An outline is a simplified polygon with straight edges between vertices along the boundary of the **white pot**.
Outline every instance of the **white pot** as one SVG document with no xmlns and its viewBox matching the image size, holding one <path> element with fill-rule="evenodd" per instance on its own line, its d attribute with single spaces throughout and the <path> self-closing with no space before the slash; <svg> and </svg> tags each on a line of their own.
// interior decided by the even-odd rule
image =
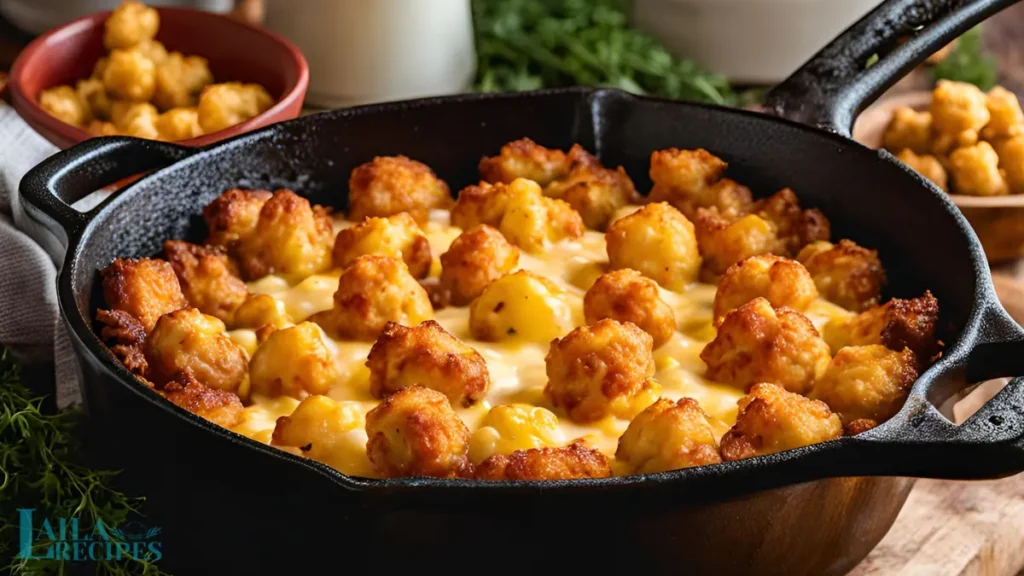
<svg viewBox="0 0 1024 576">
<path fill-rule="evenodd" d="M 677 56 L 694 59 L 712 71 L 726 75 L 731 82 L 745 84 L 774 84 L 786 78 L 828 42 L 880 3 L 880 0 L 634 0 L 632 18 L 634 25 L 658 38 Z"/>
<path fill-rule="evenodd" d="M 310 81 L 306 102 L 317 107 L 335 107 L 463 92 L 471 85 L 475 67 L 475 55 L 470 0 L 267 0 L 265 26 L 286 36 L 303 51 L 310 68 Z"/>
</svg>

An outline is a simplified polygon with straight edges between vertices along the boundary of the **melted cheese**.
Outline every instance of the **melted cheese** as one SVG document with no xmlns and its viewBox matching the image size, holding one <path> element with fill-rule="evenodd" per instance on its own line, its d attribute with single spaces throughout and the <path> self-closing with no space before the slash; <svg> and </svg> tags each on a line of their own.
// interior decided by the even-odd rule
<svg viewBox="0 0 1024 576">
<path fill-rule="evenodd" d="M 470 457 L 476 464 L 503 446 L 562 445 L 585 436 L 591 445 L 612 458 L 619 439 L 630 421 L 611 417 L 584 426 L 563 417 L 549 418 L 556 428 L 531 439 L 503 438 L 495 427 L 480 425 L 493 407 L 511 404 L 526 404 L 553 410 L 542 391 L 547 381 L 545 360 L 549 345 L 526 342 L 484 342 L 473 340 L 468 327 L 469 307 L 449 307 L 436 311 L 434 319 L 449 332 L 477 350 L 487 363 L 492 383 L 484 400 L 471 407 L 456 410 L 473 434 Z M 702 376 L 706 368 L 699 356 L 703 347 L 716 336 L 711 317 L 716 286 L 696 283 L 680 294 L 662 289 L 661 298 L 673 308 L 679 329 L 669 341 L 654 352 L 657 370 L 654 377 L 661 387 L 661 396 L 674 400 L 684 397 L 694 398 L 716 421 L 719 435 L 724 434 L 735 421 L 741 390 L 707 380 Z M 538 254 L 521 253 L 519 267 L 546 277 L 564 289 L 567 295 L 556 308 L 563 307 L 575 326 L 584 325 L 582 303 L 585 292 L 608 267 L 603 233 L 588 230 L 580 240 L 559 242 Z M 331 309 L 340 269 L 291 283 L 280 276 L 269 276 L 249 284 L 250 292 L 268 294 L 278 300 L 296 324 L 319 311 Z M 341 376 L 327 395 L 365 414 L 379 403 L 369 393 L 369 372 L 364 363 L 373 343 L 324 340 L 335 357 Z M 291 413 L 299 402 L 289 398 L 267 398 L 254 395 L 243 422 L 233 430 L 259 441 L 269 443 L 277 418 Z M 440 273 L 439 257 L 462 231 L 447 224 L 448 212 L 437 212 L 424 228 L 434 257 L 431 276 Z M 355 429 L 343 457 L 332 457 L 327 463 L 350 475 L 368 475 L 369 467 L 365 452 L 366 433 Z M 819 329 L 832 317 L 851 314 L 819 298 L 806 314 Z M 256 337 L 252 330 L 234 330 L 228 334 L 251 353 L 256 349 Z M 336 231 L 352 223 L 336 220 Z"/>
</svg>

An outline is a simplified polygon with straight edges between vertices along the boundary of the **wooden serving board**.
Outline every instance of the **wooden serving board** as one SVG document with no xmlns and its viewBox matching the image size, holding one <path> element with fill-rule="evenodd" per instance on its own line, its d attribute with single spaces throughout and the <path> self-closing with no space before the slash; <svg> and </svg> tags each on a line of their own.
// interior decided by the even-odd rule
<svg viewBox="0 0 1024 576">
<path fill-rule="evenodd" d="M 891 530 L 872 553 L 847 576 L 1024 576 L 1024 473 L 1013 477 L 995 481 L 966 482 L 919 480 Z M 1024 285 L 1009 273 L 996 271 L 992 277 L 1003 306 L 1019 323 L 1024 324 Z"/>
</svg>

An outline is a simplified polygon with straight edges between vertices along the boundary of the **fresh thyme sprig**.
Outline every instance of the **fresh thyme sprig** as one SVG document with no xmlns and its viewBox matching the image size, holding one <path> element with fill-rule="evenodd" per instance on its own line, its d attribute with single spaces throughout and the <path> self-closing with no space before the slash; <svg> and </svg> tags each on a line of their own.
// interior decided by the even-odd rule
<svg viewBox="0 0 1024 576">
<path fill-rule="evenodd" d="M 111 487 L 116 471 L 90 469 L 77 461 L 79 447 L 74 432 L 82 414 L 76 408 L 48 415 L 44 409 L 44 399 L 35 397 L 22 385 L 18 367 L 5 349 L 0 354 L 0 504 L 0 558 L 13 558 L 6 568 L 12 576 L 62 574 L 71 572 L 71 562 L 60 559 L 17 559 L 19 544 L 19 508 L 35 508 L 39 513 L 52 518 L 79 518 L 82 525 L 93 526 L 102 521 L 105 526 L 118 526 L 137 514 L 143 499 L 130 497 Z M 143 575 L 156 576 L 163 574 L 154 563 L 125 556 L 121 560 L 101 559 L 96 562 L 96 574 L 115 576 Z"/>
</svg>

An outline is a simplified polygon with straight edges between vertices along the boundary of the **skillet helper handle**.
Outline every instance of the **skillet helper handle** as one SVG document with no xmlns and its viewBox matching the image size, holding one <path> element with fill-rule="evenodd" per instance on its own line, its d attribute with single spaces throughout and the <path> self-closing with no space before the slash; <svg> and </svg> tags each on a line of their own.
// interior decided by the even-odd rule
<svg viewBox="0 0 1024 576">
<path fill-rule="evenodd" d="M 30 170 L 20 182 L 19 191 L 26 214 L 56 237 L 61 252 L 67 248 L 69 238 L 80 232 L 90 220 L 95 211 L 81 212 L 70 205 L 106 186 L 125 178 L 169 165 L 194 153 L 195 149 L 162 142 L 128 137 L 105 137 L 88 140 L 51 156 Z"/>
<path fill-rule="evenodd" d="M 1019 0 L 887 0 L 848 28 L 789 77 L 769 92 L 764 101 L 766 112 L 841 135 L 849 138 L 856 116 L 900 79 L 926 60 L 931 55 L 982 21 Z M 868 65 L 874 54 L 879 58 L 873 65 Z"/>
</svg>

